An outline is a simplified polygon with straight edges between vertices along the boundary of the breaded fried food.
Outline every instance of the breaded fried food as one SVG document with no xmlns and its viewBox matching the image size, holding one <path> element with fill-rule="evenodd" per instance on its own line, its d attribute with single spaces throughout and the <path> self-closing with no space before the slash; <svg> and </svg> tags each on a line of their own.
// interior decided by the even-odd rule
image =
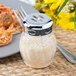
<svg viewBox="0 0 76 76">
<path fill-rule="evenodd" d="M 0 28 L 0 46 L 3 46 L 8 44 L 12 42 L 13 35 L 9 32 L 6 30 L 1 30 Z"/>
<path fill-rule="evenodd" d="M 8 12 L 9 13 L 6 12 L 4 12 L 0 14 L 0 26 L 2 26 L 9 27 L 9 26 L 13 21 L 12 15 Z"/>
</svg>

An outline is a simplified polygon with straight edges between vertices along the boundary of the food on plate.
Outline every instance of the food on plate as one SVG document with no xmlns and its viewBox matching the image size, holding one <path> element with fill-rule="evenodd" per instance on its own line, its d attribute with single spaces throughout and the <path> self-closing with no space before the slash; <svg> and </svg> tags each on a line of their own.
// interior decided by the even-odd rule
<svg viewBox="0 0 76 76">
<path fill-rule="evenodd" d="M 0 46 L 3 46 L 8 44 L 12 42 L 13 36 L 15 34 L 17 34 L 21 32 L 22 30 L 22 28 L 17 20 L 17 19 L 14 14 L 10 7 L 8 7 L 2 4 L 0 4 Z"/>
<path fill-rule="evenodd" d="M 16 34 L 21 32 L 21 30 L 22 30 L 20 25 L 18 24 L 20 23 L 12 23 L 8 29 L 9 32 L 13 34 Z"/>
<path fill-rule="evenodd" d="M 4 12 L 0 14 L 0 26 L 2 26 L 9 27 L 10 25 L 13 21 L 12 15 L 8 12 Z"/>
<path fill-rule="evenodd" d="M 9 31 L 2 29 L 0 29 L 0 46 L 6 45 L 11 42 L 12 42 L 12 38 L 13 36 Z"/>
<path fill-rule="evenodd" d="M 0 4 L 0 13 L 5 12 L 10 12 L 10 8 L 5 6 L 6 5 Z"/>
</svg>

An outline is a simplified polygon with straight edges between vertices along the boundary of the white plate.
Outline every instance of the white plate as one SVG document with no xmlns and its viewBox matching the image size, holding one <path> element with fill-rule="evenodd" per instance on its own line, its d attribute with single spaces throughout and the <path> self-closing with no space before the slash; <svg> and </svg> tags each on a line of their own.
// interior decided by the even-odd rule
<svg viewBox="0 0 76 76">
<path fill-rule="evenodd" d="M 0 58 L 2 58 L 15 54 L 19 52 L 19 43 L 20 35 L 22 34 L 16 34 L 18 35 L 14 35 L 13 40 L 13 42 L 5 46 L 1 47 L 0 48 Z M 31 5 L 26 4 L 25 2 L 21 2 L 21 0 L 20 1 L 18 0 L 0 0 L 0 4 L 4 4 L 10 7 L 12 8 L 10 9 L 15 9 L 20 6 L 21 6 L 26 10 L 28 10 L 27 11 L 28 14 L 33 13 L 38 11 L 34 11 L 30 12 L 28 9 L 30 9 L 30 6 L 32 9 Z"/>
</svg>

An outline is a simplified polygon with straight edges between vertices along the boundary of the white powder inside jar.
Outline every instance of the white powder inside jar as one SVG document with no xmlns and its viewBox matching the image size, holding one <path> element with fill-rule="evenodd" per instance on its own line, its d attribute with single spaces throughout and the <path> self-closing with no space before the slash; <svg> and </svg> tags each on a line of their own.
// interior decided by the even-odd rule
<svg viewBox="0 0 76 76">
<path fill-rule="evenodd" d="M 56 51 L 56 40 L 53 34 L 52 33 L 47 35 L 41 36 L 33 36 L 29 35 L 26 33 L 22 33 L 22 35 L 20 41 L 20 51 L 24 61 L 26 65 L 27 65 L 34 68 L 42 68 L 48 66 L 51 62 L 54 55 Z"/>
</svg>

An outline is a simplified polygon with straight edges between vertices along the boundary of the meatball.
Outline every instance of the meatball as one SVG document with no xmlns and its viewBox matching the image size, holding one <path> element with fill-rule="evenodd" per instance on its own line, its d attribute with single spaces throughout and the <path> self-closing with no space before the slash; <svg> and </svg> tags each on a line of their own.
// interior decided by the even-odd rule
<svg viewBox="0 0 76 76">
<path fill-rule="evenodd" d="M 13 21 L 12 15 L 8 12 L 3 12 L 5 13 L 1 13 L 0 16 L 0 26 L 2 26 L 9 27 L 10 25 Z"/>
</svg>

